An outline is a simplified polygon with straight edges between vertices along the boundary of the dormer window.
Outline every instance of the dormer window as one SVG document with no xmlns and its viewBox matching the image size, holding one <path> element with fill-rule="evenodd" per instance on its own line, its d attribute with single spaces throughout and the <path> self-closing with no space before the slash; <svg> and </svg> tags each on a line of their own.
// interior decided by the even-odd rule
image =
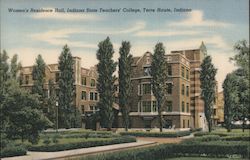
<svg viewBox="0 0 250 160">
<path fill-rule="evenodd" d="M 151 68 L 149 67 L 144 67 L 144 76 L 151 76 Z"/>
</svg>

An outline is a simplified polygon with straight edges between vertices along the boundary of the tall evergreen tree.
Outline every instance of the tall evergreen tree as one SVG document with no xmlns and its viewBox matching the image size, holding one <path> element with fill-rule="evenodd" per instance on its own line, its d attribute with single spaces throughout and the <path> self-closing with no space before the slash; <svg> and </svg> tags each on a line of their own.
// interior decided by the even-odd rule
<svg viewBox="0 0 250 160">
<path fill-rule="evenodd" d="M 39 95 L 40 97 L 39 99 L 42 107 L 44 107 L 44 101 L 46 97 L 45 98 L 44 90 L 45 74 L 45 69 L 46 65 L 41 55 L 39 54 L 37 58 L 36 57 L 36 62 L 33 68 L 32 75 L 34 82 L 34 84 L 32 88 L 32 93 L 35 93 Z"/>
<path fill-rule="evenodd" d="M 18 55 L 16 54 L 12 57 L 11 62 L 11 66 L 10 64 L 11 68 L 10 72 L 11 76 L 10 74 L 11 78 L 12 78 L 17 80 L 19 78 L 17 76 L 18 72 L 21 68 L 22 67 L 20 62 L 18 62 Z"/>
<path fill-rule="evenodd" d="M 225 126 L 228 132 L 230 132 L 232 127 L 232 122 L 235 116 L 235 112 L 234 109 L 237 105 L 239 100 L 237 90 L 237 77 L 235 76 L 236 75 L 231 73 L 227 75 L 226 78 L 223 83 L 223 87 L 224 103 L 224 120 Z"/>
<path fill-rule="evenodd" d="M 112 59 L 114 52 L 113 46 L 111 42 L 109 37 L 108 37 L 103 41 L 101 41 L 98 45 L 99 49 L 97 51 L 97 58 L 99 62 L 98 61 L 97 70 L 99 75 L 97 81 L 97 87 L 99 94 L 100 99 L 99 100 L 98 104 L 98 108 L 100 108 L 100 114 L 102 121 L 101 120 L 101 125 L 109 130 L 111 130 L 113 121 L 114 119 L 113 109 L 114 97 L 115 90 L 114 86 L 115 78 L 113 75 L 116 69 L 116 65 L 117 65 Z"/>
<path fill-rule="evenodd" d="M 206 56 L 203 61 L 201 65 L 201 71 L 200 75 L 201 85 L 202 93 L 201 91 L 201 96 L 204 102 L 205 110 L 205 114 L 206 120 L 207 118 L 209 132 L 211 132 L 212 128 L 212 120 L 213 108 L 215 97 L 216 80 L 215 78 L 217 71 L 212 62 L 212 58 L 210 56 Z"/>
<path fill-rule="evenodd" d="M 163 126 L 163 120 L 162 113 L 164 105 L 166 100 L 167 86 L 166 82 L 167 80 L 167 62 L 165 59 L 165 49 L 162 43 L 157 43 L 154 50 L 154 54 L 153 54 L 151 67 L 152 83 L 154 96 L 155 96 L 157 100 L 158 116 L 160 128 L 160 132 L 162 132 Z"/>
<path fill-rule="evenodd" d="M 122 114 L 123 121 L 123 125 L 126 131 L 128 131 L 129 123 L 130 102 L 131 94 L 131 80 L 132 64 L 132 56 L 130 53 L 130 49 L 131 47 L 130 42 L 128 42 L 124 41 L 123 43 L 122 41 L 122 46 L 120 47 L 119 54 L 120 54 L 119 61 L 119 104 Z"/>
<path fill-rule="evenodd" d="M 71 124 L 72 116 L 74 116 L 73 111 L 73 98 L 75 94 L 74 81 L 74 68 L 73 70 L 74 61 L 70 50 L 68 46 L 66 45 L 65 45 L 61 54 L 59 57 L 59 64 L 58 68 L 60 72 L 59 81 L 58 86 L 59 84 L 59 111 L 58 109 L 59 117 L 59 127 L 62 128 L 70 128 Z"/>
<path fill-rule="evenodd" d="M 56 128 L 57 126 L 58 116 L 57 118 L 58 114 L 58 109 L 57 107 L 59 106 L 56 106 L 57 100 L 55 85 L 55 82 L 51 79 L 50 78 L 48 85 L 49 93 L 47 101 L 48 112 L 47 116 L 49 120 L 53 123 L 53 127 Z"/>
</svg>

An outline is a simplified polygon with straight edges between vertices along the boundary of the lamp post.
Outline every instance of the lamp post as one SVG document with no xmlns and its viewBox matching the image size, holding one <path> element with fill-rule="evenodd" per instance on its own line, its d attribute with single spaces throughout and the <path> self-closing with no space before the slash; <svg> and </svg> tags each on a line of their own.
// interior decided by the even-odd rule
<svg viewBox="0 0 250 160">
<path fill-rule="evenodd" d="M 59 107 L 58 101 L 56 101 L 56 132 L 58 132 L 58 105 Z"/>
</svg>

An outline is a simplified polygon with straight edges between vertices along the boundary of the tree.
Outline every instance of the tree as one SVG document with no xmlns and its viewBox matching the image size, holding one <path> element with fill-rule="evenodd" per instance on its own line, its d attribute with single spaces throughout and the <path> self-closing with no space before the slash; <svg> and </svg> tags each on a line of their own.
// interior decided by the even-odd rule
<svg viewBox="0 0 250 160">
<path fill-rule="evenodd" d="M 246 120 L 250 118 L 250 114 L 249 99 L 249 79 L 247 79 L 247 77 L 246 73 L 244 69 L 240 68 L 233 72 L 232 74 L 234 74 L 236 78 L 235 77 L 236 85 L 236 90 L 238 98 L 238 103 L 239 104 L 235 105 L 234 112 L 235 113 L 234 118 L 235 120 L 239 120 L 243 122 L 242 127 L 243 132 L 244 132 L 246 121 Z"/>
<path fill-rule="evenodd" d="M 233 109 L 234 114 L 233 116 L 234 120 L 239 120 L 243 122 L 242 128 L 244 133 L 245 124 L 247 119 L 250 119 L 250 112 L 249 101 L 250 97 L 249 92 L 250 94 L 249 85 L 249 52 L 250 54 L 249 46 L 248 42 L 245 40 L 240 40 L 242 41 L 238 41 L 234 46 L 234 50 L 238 53 L 237 54 L 229 59 L 234 62 L 235 62 L 236 66 L 239 68 L 231 73 L 233 75 L 234 79 L 235 86 L 233 87 L 236 93 L 235 94 L 236 97 L 228 97 L 227 99 L 228 101 L 232 101 L 236 98 L 238 99 L 238 103 L 234 104 L 234 108 Z M 224 89 L 228 90 L 226 87 Z"/>
<path fill-rule="evenodd" d="M 16 54 L 12 57 L 11 62 L 11 66 L 10 64 L 11 68 L 10 73 L 10 77 L 17 80 L 19 78 L 17 76 L 18 72 L 21 68 L 22 67 L 20 62 L 18 62 L 18 55 Z"/>
<path fill-rule="evenodd" d="M 237 106 L 239 100 L 237 90 L 237 78 L 235 74 L 231 73 L 229 74 L 227 74 L 226 78 L 223 83 L 223 87 L 224 103 L 224 120 L 225 126 L 228 132 L 231 132 L 232 124 L 232 122 L 234 118 L 235 114 L 234 110 L 235 106 Z"/>
<path fill-rule="evenodd" d="M 64 128 L 70 128 L 71 124 L 72 116 L 74 116 L 73 105 L 73 98 L 75 94 L 74 81 L 74 68 L 73 70 L 74 61 L 70 50 L 68 46 L 66 45 L 65 45 L 61 54 L 59 57 L 59 64 L 58 68 L 60 72 L 59 81 L 58 83 L 59 87 L 59 99 L 58 97 L 59 103 L 58 113 L 59 115 L 59 127 Z"/>
<path fill-rule="evenodd" d="M 237 66 L 241 68 L 246 72 L 247 76 L 249 76 L 249 53 L 250 53 L 249 49 L 249 45 L 247 41 L 245 40 L 241 40 L 243 41 L 239 41 L 234 45 L 234 49 L 237 53 L 238 52 L 235 56 L 230 58 L 231 61 L 235 62 Z"/>
<path fill-rule="evenodd" d="M 207 120 L 208 124 L 209 132 L 211 132 L 212 128 L 212 117 L 211 117 L 213 113 L 212 111 L 214 103 L 215 98 L 215 94 L 216 82 L 215 78 L 217 71 L 217 70 L 212 63 L 212 59 L 210 56 L 206 56 L 203 61 L 201 65 L 201 71 L 200 75 L 201 85 L 202 93 L 201 91 L 201 96 L 204 102 L 205 110 L 205 116 Z"/>
<path fill-rule="evenodd" d="M 33 68 L 32 75 L 34 82 L 34 84 L 32 88 L 32 93 L 35 94 L 35 93 L 39 95 L 40 97 L 39 99 L 42 106 L 44 106 L 44 102 L 45 98 L 44 90 L 45 68 L 46 65 L 41 55 L 39 54 L 37 58 L 36 59 L 36 63 Z"/>
<path fill-rule="evenodd" d="M 131 46 L 129 42 L 123 41 L 119 51 L 120 54 L 119 63 L 119 104 L 122 114 L 123 121 L 123 125 L 126 131 L 128 131 L 129 124 L 129 120 L 130 104 L 129 102 L 131 97 L 131 80 L 132 64 L 132 55 L 130 54 L 130 50 Z"/>
<path fill-rule="evenodd" d="M 99 98 L 98 106 L 100 109 L 100 114 L 102 121 L 101 120 L 101 125 L 109 130 L 111 130 L 114 117 L 113 112 L 114 95 L 115 91 L 114 83 L 115 81 L 115 76 L 113 76 L 113 72 L 114 73 L 116 69 L 116 65 L 117 65 L 112 59 L 114 52 L 112 42 L 111 44 L 110 40 L 108 36 L 104 41 L 101 41 L 98 45 L 99 49 L 97 51 L 97 58 L 99 62 L 98 61 L 97 70 L 99 75 L 97 81 L 97 87 L 99 94 L 100 100 Z"/>
<path fill-rule="evenodd" d="M 53 127 L 56 128 L 57 122 L 58 110 L 56 109 L 58 109 L 56 105 L 57 101 L 57 98 L 55 86 L 55 82 L 51 79 L 50 79 L 48 84 L 49 94 L 49 95 L 47 99 L 48 114 L 47 115 L 48 119 L 54 124 Z"/>
<path fill-rule="evenodd" d="M 152 79 L 153 93 L 157 100 L 158 116 L 160 128 L 160 132 L 162 132 L 163 126 L 163 120 L 162 113 L 165 101 L 166 101 L 167 85 L 166 83 L 167 79 L 167 63 L 165 59 L 165 49 L 162 43 L 157 43 L 155 47 L 154 52 L 152 59 L 151 70 Z"/>
<path fill-rule="evenodd" d="M 39 109 L 38 110 L 39 104 L 38 95 L 34 95 L 29 93 L 29 92 L 24 89 L 20 88 L 16 80 L 8 80 L 6 83 L 5 87 L 5 91 L 4 100 L 2 103 L 3 107 L 1 108 L 1 112 L 3 113 L 6 118 L 5 121 L 7 121 L 7 126 L 5 131 L 7 135 L 7 138 L 13 139 L 17 138 L 21 138 L 22 140 L 27 139 L 31 142 L 33 143 L 37 142 L 37 141 L 39 137 L 39 133 L 48 126 L 50 125 L 50 122 Z"/>
</svg>

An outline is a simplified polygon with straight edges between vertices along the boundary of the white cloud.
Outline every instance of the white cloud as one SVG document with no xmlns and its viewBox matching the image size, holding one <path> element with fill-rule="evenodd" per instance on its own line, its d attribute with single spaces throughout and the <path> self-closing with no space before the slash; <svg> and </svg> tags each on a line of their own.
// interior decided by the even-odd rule
<svg viewBox="0 0 250 160">
<path fill-rule="evenodd" d="M 142 37 L 140 36 L 147 37 L 154 37 L 171 36 L 184 35 L 182 36 L 187 35 L 185 36 L 190 35 L 197 35 L 203 33 L 199 31 L 182 31 L 184 30 L 178 31 L 148 31 L 144 30 L 146 31 L 140 31 L 135 34 L 135 36 L 137 36 Z"/>
<path fill-rule="evenodd" d="M 87 48 L 97 49 L 97 43 L 95 44 L 79 41 L 69 40 L 69 37 L 73 34 L 80 34 L 82 33 L 95 34 L 115 35 L 120 34 L 126 34 L 134 32 L 144 28 L 146 24 L 143 22 L 137 22 L 133 27 L 129 27 L 125 29 L 115 30 L 116 29 L 102 30 L 93 30 L 85 28 L 74 28 L 62 29 L 52 30 L 40 33 L 36 33 L 28 36 L 33 39 L 33 40 L 46 42 L 50 44 L 50 45 L 61 46 L 67 44 L 72 47 Z"/>
<path fill-rule="evenodd" d="M 30 37 L 34 40 L 39 41 L 43 41 L 48 43 L 52 45 L 58 46 L 62 46 L 66 44 L 67 44 L 71 47 L 89 48 L 96 48 L 97 46 L 96 44 L 92 44 L 84 42 L 78 41 L 72 41 L 68 40 L 71 34 L 75 34 L 81 32 L 81 30 L 76 28 L 74 29 L 67 29 L 55 30 L 47 31 L 42 33 L 38 33 L 30 35 Z"/>
<path fill-rule="evenodd" d="M 77 13 L 59 12 L 55 12 L 55 9 L 50 7 L 46 7 L 48 8 L 42 8 L 48 10 L 53 10 L 53 12 L 41 12 L 32 14 L 30 17 L 34 19 L 51 19 L 55 20 L 72 21 L 83 21 L 83 20 L 87 21 L 91 21 L 102 20 L 103 18 L 102 16 L 102 18 L 92 14 L 82 13 Z"/>
<path fill-rule="evenodd" d="M 100 30 L 93 29 L 89 28 L 81 29 L 80 33 L 96 34 L 113 35 L 126 34 L 135 32 L 145 28 L 146 24 L 146 23 L 142 21 L 140 21 L 136 22 L 133 26 L 129 26 L 125 28 L 119 29 L 114 29 L 116 28 L 111 29 L 107 29 L 103 28 Z"/>
<path fill-rule="evenodd" d="M 203 11 L 197 10 L 193 10 L 192 12 L 186 13 L 188 14 L 187 18 L 181 21 L 173 22 L 169 23 L 169 26 L 178 26 L 191 27 L 195 26 L 208 27 L 226 27 L 230 25 L 230 24 L 218 21 L 212 20 L 208 20 L 204 19 Z"/>
</svg>

